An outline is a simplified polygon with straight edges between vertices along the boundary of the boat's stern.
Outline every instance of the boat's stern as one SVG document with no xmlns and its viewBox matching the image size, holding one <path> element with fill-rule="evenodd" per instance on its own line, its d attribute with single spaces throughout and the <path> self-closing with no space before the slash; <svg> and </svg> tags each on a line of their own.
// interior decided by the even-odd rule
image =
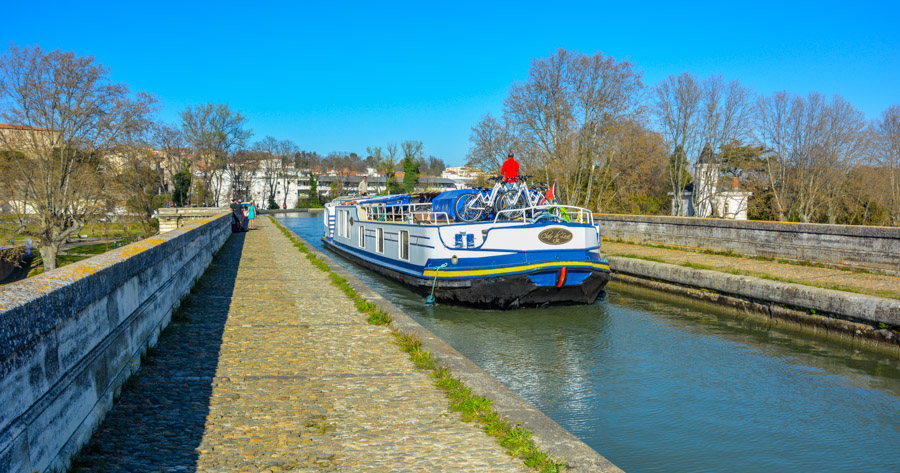
<svg viewBox="0 0 900 473">
<path fill-rule="evenodd" d="M 424 277 L 437 277 L 439 290 L 435 294 L 450 301 L 504 309 L 522 306 L 539 306 L 551 303 L 592 303 L 602 294 L 609 279 L 610 270 L 608 262 L 600 257 L 598 232 L 595 225 L 563 223 L 492 226 L 482 229 L 478 246 L 459 245 L 448 261 L 432 261 L 431 268 L 449 262 L 443 271 L 425 271 Z M 461 239 L 454 234 L 454 238 L 443 238 L 455 242 L 473 241 L 464 234 Z M 467 281 L 467 285 L 445 283 Z M 453 230 L 464 233 L 462 229 Z"/>
</svg>

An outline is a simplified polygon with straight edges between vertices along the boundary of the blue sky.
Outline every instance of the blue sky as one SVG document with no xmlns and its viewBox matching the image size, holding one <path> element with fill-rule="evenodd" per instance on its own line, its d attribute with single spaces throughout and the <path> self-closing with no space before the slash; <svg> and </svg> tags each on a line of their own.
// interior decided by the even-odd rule
<svg viewBox="0 0 900 473">
<path fill-rule="evenodd" d="M 0 35 L 5 44 L 33 45 L 93 56 L 112 70 L 113 79 L 158 96 L 162 118 L 173 123 L 183 107 L 206 102 L 227 103 L 247 116 L 256 140 L 268 135 L 295 141 L 301 148 L 325 154 L 334 150 L 365 154 L 365 147 L 412 139 L 423 140 L 425 152 L 455 166 L 464 163 L 471 128 L 487 112 L 499 116 L 510 85 L 526 78 L 532 59 L 549 56 L 557 47 L 632 60 L 644 74 L 644 83 L 651 86 L 668 75 L 689 71 L 701 77 L 719 73 L 765 94 L 785 90 L 803 95 L 813 91 L 841 95 L 872 119 L 900 99 L 900 1 L 868 2 L 630 2 L 455 2 L 451 3 L 303 2 L 163 2 L 15 2 L 2 8 Z"/>
</svg>

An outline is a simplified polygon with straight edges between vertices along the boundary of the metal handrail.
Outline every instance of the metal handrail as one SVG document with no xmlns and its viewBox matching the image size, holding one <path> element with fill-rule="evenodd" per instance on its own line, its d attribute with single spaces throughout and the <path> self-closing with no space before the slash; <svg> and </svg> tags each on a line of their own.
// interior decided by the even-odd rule
<svg viewBox="0 0 900 473">
<path fill-rule="evenodd" d="M 583 223 L 590 225 L 594 225 L 593 214 L 590 210 L 581 207 L 565 205 L 541 205 L 529 207 L 503 210 L 497 212 L 493 222 L 504 221 L 520 221 L 524 224 L 532 223 L 542 216 L 539 212 L 546 212 L 554 208 L 561 209 L 565 209 L 570 218 L 570 222 Z M 505 215 L 507 220 L 500 220 L 500 217 Z"/>
<path fill-rule="evenodd" d="M 401 203 L 391 204 L 380 204 L 369 205 L 363 204 L 361 205 L 365 211 L 367 220 L 374 221 L 405 221 L 411 223 L 429 223 L 440 224 L 446 222 L 446 224 L 450 224 L 450 218 L 447 212 L 441 211 L 440 212 L 434 211 L 431 203 L 415 203 L 405 204 Z"/>
</svg>

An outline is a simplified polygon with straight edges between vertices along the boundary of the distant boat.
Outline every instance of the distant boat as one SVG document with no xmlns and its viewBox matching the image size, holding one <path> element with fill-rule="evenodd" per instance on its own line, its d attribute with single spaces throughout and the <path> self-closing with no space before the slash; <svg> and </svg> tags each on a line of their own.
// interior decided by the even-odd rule
<svg viewBox="0 0 900 473">
<path fill-rule="evenodd" d="M 519 206 L 506 208 L 502 205 L 472 213 L 465 206 L 477 197 L 487 195 L 485 190 L 464 189 L 439 193 L 403 194 L 369 198 L 343 197 L 326 204 L 323 214 L 325 229 L 323 240 L 326 247 L 364 266 L 405 284 L 441 302 L 496 309 L 543 306 L 549 304 L 591 304 L 603 293 L 610 274 L 608 262 L 600 257 L 600 229 L 589 209 L 553 204 Z"/>
</svg>

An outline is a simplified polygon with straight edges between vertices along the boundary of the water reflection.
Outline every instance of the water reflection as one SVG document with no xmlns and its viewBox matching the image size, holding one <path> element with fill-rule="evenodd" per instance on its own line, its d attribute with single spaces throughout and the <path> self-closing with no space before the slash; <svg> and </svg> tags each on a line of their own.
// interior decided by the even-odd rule
<svg viewBox="0 0 900 473">
<path fill-rule="evenodd" d="M 898 358 L 850 348 L 841 342 L 824 340 L 785 330 L 713 306 L 611 283 L 608 299 L 592 305 L 496 312 L 440 305 L 424 306 L 422 297 L 387 279 L 346 262 L 347 268 L 424 324 L 429 329 L 623 469 L 631 473 L 646 471 L 818 471 L 900 471 L 900 460 L 890 453 L 900 439 L 900 362 Z M 320 218 L 286 218 L 281 220 L 313 244 L 320 246 L 321 222 Z"/>
</svg>

